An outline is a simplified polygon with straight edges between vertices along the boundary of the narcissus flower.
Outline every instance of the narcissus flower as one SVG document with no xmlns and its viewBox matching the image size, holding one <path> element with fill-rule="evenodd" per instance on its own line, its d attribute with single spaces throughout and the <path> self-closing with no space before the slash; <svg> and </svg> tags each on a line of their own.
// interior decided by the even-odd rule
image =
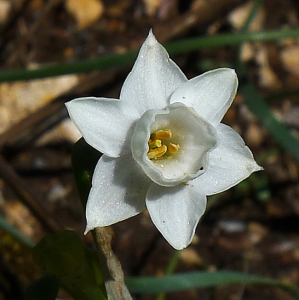
<svg viewBox="0 0 299 300">
<path fill-rule="evenodd" d="M 121 90 L 120 99 L 94 98 L 80 98 L 66 103 L 70 116 L 88 143 L 103 154 L 96 166 L 94 173 L 86 210 L 87 225 L 86 232 L 98 226 L 107 226 L 138 214 L 147 208 L 153 222 L 168 242 L 176 249 L 182 249 L 191 242 L 198 222 L 206 207 L 206 196 L 218 193 L 228 189 L 248 177 L 251 173 L 262 169 L 254 160 L 251 152 L 242 139 L 233 129 L 220 122 L 231 104 L 236 93 L 238 82 L 235 72 L 230 69 L 217 69 L 188 80 L 176 64 L 169 57 L 165 49 L 157 41 L 151 31 L 148 37 L 142 46 L 137 59 Z"/>
</svg>

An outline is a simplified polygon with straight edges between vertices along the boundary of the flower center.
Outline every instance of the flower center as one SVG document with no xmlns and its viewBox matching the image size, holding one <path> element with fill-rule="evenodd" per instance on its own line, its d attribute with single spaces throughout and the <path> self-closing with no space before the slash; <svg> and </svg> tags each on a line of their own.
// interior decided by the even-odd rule
<svg viewBox="0 0 299 300">
<path fill-rule="evenodd" d="M 131 140 L 131 147 L 132 155 L 135 160 L 152 181 L 159 185 L 169 187 L 184 183 L 197 177 L 205 172 L 209 164 L 208 154 L 217 145 L 217 136 L 214 127 L 199 116 L 193 109 L 188 107 L 181 103 L 174 103 L 163 109 L 157 109 L 147 110 L 136 123 Z"/>
<path fill-rule="evenodd" d="M 180 148 L 179 144 L 175 144 L 170 142 L 170 141 L 172 137 L 172 133 L 170 129 L 161 129 L 163 130 L 158 130 L 150 135 L 148 142 L 149 149 L 147 153 L 148 158 L 152 160 L 156 160 L 160 158 L 163 158 L 168 157 L 178 152 L 179 148 Z"/>
</svg>

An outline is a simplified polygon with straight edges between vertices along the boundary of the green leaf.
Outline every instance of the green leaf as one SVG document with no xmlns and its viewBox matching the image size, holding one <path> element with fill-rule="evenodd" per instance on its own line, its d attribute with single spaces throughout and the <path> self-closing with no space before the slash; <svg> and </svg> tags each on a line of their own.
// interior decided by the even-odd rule
<svg viewBox="0 0 299 300">
<path fill-rule="evenodd" d="M 208 272 L 204 271 L 202 272 L 198 272 L 179 274 L 170 276 L 154 277 L 126 278 L 126 283 L 131 292 L 141 293 L 175 292 L 193 289 L 214 287 L 222 285 L 237 284 L 262 284 L 280 287 L 288 291 L 297 299 L 299 299 L 299 291 L 297 287 L 285 284 L 277 280 L 260 276 L 231 271 Z"/>
<path fill-rule="evenodd" d="M 36 264 L 48 274 L 56 276 L 61 282 L 63 286 L 75 299 L 82 300 L 95 300 L 106 299 L 103 276 L 100 270 L 100 262 L 96 253 L 86 249 L 82 243 L 80 237 L 73 231 L 63 230 L 44 237 L 33 249 L 33 258 Z"/>
<path fill-rule="evenodd" d="M 27 290 L 25 294 L 25 300 L 55 300 L 57 296 L 58 292 L 60 286 L 58 278 L 55 276 L 44 276 L 32 284 Z"/>
</svg>

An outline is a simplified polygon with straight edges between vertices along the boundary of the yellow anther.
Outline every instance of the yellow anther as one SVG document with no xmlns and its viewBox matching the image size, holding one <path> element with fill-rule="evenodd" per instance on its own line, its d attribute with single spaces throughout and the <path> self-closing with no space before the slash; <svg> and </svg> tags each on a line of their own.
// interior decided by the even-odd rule
<svg viewBox="0 0 299 300">
<path fill-rule="evenodd" d="M 149 148 L 151 149 L 161 147 L 162 143 L 163 142 L 159 139 L 157 139 L 151 140 L 151 138 L 148 142 Z"/>
<path fill-rule="evenodd" d="M 172 154 L 177 153 L 180 147 L 181 146 L 171 143 L 170 143 L 168 147 L 168 151 Z"/>
<path fill-rule="evenodd" d="M 167 151 L 167 147 L 166 145 L 162 145 L 162 146 L 152 149 L 149 150 L 147 154 L 148 158 L 151 159 L 157 159 L 163 156 Z"/>
<path fill-rule="evenodd" d="M 168 129 L 162 129 L 164 130 L 160 130 L 156 131 L 155 136 L 158 139 L 168 139 L 172 137 L 172 132 Z"/>
<path fill-rule="evenodd" d="M 168 157 L 173 154 L 177 153 L 179 149 L 179 145 L 171 143 L 169 139 L 173 138 L 172 137 L 172 133 L 170 129 L 161 129 L 151 134 L 148 143 L 149 150 L 147 154 L 148 158 L 152 160 L 154 159 L 158 159 L 164 157 L 164 158 Z M 167 140 L 169 141 L 164 141 Z"/>
</svg>

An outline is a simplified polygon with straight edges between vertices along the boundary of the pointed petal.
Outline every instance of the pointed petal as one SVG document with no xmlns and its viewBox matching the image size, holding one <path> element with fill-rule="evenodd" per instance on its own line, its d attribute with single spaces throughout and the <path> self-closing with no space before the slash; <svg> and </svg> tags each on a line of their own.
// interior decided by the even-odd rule
<svg viewBox="0 0 299 300">
<path fill-rule="evenodd" d="M 86 210 L 87 227 L 85 232 L 100 226 L 107 226 L 131 217 L 139 213 L 145 209 L 145 197 L 150 181 L 143 173 L 138 165 L 130 155 L 121 156 L 120 158 L 114 159 L 103 155 L 99 161 L 94 172 L 92 182 L 92 186 L 88 200 Z"/>
<path fill-rule="evenodd" d="M 133 105 L 139 113 L 140 117 L 147 109 L 160 109 L 169 104 L 169 98 L 170 96 L 178 86 L 187 81 L 186 77 L 175 63 L 169 58 L 168 54 L 162 45 L 158 43 L 151 30 L 148 36 L 141 48 L 137 59 L 131 72 L 128 76 L 122 88 L 120 97 L 121 101 L 133 103 Z"/>
<path fill-rule="evenodd" d="M 215 194 L 221 192 L 230 188 L 246 178 L 252 173 L 264 169 L 256 163 L 250 150 L 245 144 L 240 135 L 231 128 L 223 124 L 219 124 L 217 128 L 218 138 L 219 145 L 209 153 L 209 165 L 205 173 L 193 180 L 194 184 L 198 184 L 199 188 L 203 189 L 207 195 Z"/>
<path fill-rule="evenodd" d="M 235 96 L 238 84 L 237 77 L 234 70 L 223 68 L 210 71 L 196 77 L 181 85 L 171 96 L 170 103 L 181 102 L 190 107 L 193 107 L 200 116 L 214 125 L 218 125 L 219 123 L 230 106 Z"/>
<path fill-rule="evenodd" d="M 87 97 L 89 98 L 79 98 L 66 103 L 69 114 L 71 118 L 80 131 L 86 141 L 94 148 L 110 157 L 117 157 L 123 154 L 130 152 L 130 140 L 127 139 L 132 135 L 133 129 L 133 124 L 136 118 L 131 112 L 130 106 L 121 106 L 119 100 L 114 99 Z"/>
<path fill-rule="evenodd" d="M 152 220 L 155 225 L 169 243 L 171 245 L 176 249 L 180 250 L 188 246 L 191 242 L 195 232 L 196 227 L 200 218 L 204 213 L 206 206 L 206 197 L 194 184 L 180 185 L 169 188 L 160 186 L 154 183 L 149 188 L 146 199 L 146 205 Z"/>
</svg>

